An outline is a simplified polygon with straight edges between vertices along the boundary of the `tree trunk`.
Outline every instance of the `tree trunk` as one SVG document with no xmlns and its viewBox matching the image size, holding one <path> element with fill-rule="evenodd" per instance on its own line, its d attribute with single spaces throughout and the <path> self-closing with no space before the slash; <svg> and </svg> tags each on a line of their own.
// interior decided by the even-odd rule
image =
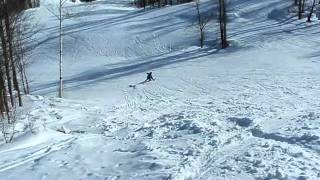
<svg viewBox="0 0 320 180">
<path fill-rule="evenodd" d="M 302 0 L 299 0 L 298 7 L 298 19 L 302 19 L 302 3 L 303 5 Z"/>
<path fill-rule="evenodd" d="M 1 99 L 1 105 L 3 110 L 2 113 L 8 113 L 9 111 L 9 107 L 7 98 L 7 94 L 4 80 L 3 78 L 4 74 L 0 68 L 0 83 L 1 95 L 0 93 Z"/>
<path fill-rule="evenodd" d="M 60 61 L 59 72 L 60 74 L 59 81 L 60 79 L 59 83 L 60 81 L 59 90 L 59 98 L 62 98 L 63 96 L 63 87 L 62 70 L 62 60 L 63 46 L 62 37 L 63 39 L 62 26 L 62 9 L 63 3 L 62 5 L 62 0 L 60 0 L 59 13 L 59 26 L 60 34 L 59 32 L 60 36 L 59 35 L 60 43 L 60 49 L 59 53 L 60 57 Z"/>
<path fill-rule="evenodd" d="M 5 16 L 6 31 L 8 43 L 9 49 L 8 48 L 11 65 L 11 68 L 13 80 L 14 89 L 17 91 L 18 95 L 19 106 L 22 106 L 22 100 L 21 96 L 20 89 L 17 77 L 16 68 L 14 60 L 13 55 L 12 37 L 13 31 L 10 25 L 10 22 L 8 13 L 6 13 Z"/>
<path fill-rule="evenodd" d="M 12 87 L 11 75 L 10 74 L 9 59 L 8 50 L 6 36 L 4 32 L 4 29 L 5 27 L 2 19 L 0 19 L 0 35 L 2 47 L 2 51 L 4 59 L 5 74 L 6 76 L 7 84 L 9 92 L 10 97 L 11 105 L 14 106 L 13 92 Z"/>
<path fill-rule="evenodd" d="M 313 0 L 312 8 L 311 9 L 308 17 L 307 22 L 311 22 L 311 18 L 313 13 L 316 2 L 316 0 Z"/>
<path fill-rule="evenodd" d="M 195 0 L 196 7 L 197 13 L 198 25 L 200 33 L 200 44 L 201 48 L 203 47 L 204 39 L 203 24 L 201 15 L 200 10 L 200 0 Z"/>
<path fill-rule="evenodd" d="M 219 0 L 219 18 L 220 30 L 221 46 L 223 48 L 224 48 L 228 47 L 227 38 L 227 21 L 226 12 L 225 1 L 223 0 Z"/>
<path fill-rule="evenodd" d="M 25 75 L 24 60 L 24 56 L 25 52 L 23 48 L 22 42 L 22 38 L 20 36 L 22 32 L 21 32 L 19 28 L 18 34 L 16 38 L 16 48 L 15 46 L 16 51 L 15 54 L 16 52 L 17 61 L 16 61 L 18 69 L 18 71 L 20 74 L 21 81 L 24 94 L 29 94 L 27 88 L 26 79 Z"/>
<path fill-rule="evenodd" d="M 27 93 L 25 94 L 29 94 L 30 92 L 29 84 L 28 79 L 26 75 L 26 73 L 27 72 L 23 71 L 25 79 L 26 87 L 26 91 Z"/>
<path fill-rule="evenodd" d="M 204 33 L 202 29 L 200 33 L 201 33 L 200 41 L 201 45 L 201 48 L 203 48 L 204 44 Z"/>
<path fill-rule="evenodd" d="M 222 8 L 223 14 L 223 23 L 224 39 L 224 44 L 223 48 L 224 48 L 228 47 L 227 36 L 227 22 L 226 7 L 225 0 L 221 0 L 223 1 L 223 10 Z"/>
</svg>

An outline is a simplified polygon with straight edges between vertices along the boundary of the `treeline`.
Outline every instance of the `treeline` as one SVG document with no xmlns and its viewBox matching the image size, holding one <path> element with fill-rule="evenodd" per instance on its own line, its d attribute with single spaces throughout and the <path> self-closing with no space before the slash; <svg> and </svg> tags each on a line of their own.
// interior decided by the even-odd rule
<svg viewBox="0 0 320 180">
<path fill-rule="evenodd" d="M 22 11 L 30 8 L 39 7 L 40 3 L 40 1 L 38 0 L 3 0 L 7 7 L 6 6 L 6 11 L 7 11 L 13 14 L 18 13 Z"/>
<path fill-rule="evenodd" d="M 194 0 L 134 0 L 134 5 L 135 5 L 140 8 L 144 8 L 145 9 L 147 7 L 152 7 L 150 8 L 158 7 L 158 8 L 168 5 L 174 5 L 186 3 L 192 2 Z"/>
<path fill-rule="evenodd" d="M 174 5 L 186 3 L 193 2 L 195 3 L 197 20 L 197 24 L 200 34 L 200 39 L 199 37 L 201 49 L 204 45 L 205 39 L 205 31 L 207 26 L 209 22 L 212 18 L 205 15 L 201 12 L 200 4 L 201 4 L 200 0 L 135 0 L 133 4 L 139 8 L 153 8 L 155 7 L 160 8 L 167 5 Z M 227 13 L 227 4 L 226 0 L 215 0 L 217 1 L 211 1 L 217 5 L 217 9 L 216 9 L 211 13 L 214 14 L 218 14 L 217 19 L 219 28 L 220 38 L 220 42 L 221 48 L 226 48 L 229 46 L 227 38 L 227 20 L 228 22 Z"/>
<path fill-rule="evenodd" d="M 297 8 L 298 18 L 300 19 L 304 19 L 302 18 L 307 17 L 307 22 L 311 22 L 311 19 L 314 12 L 316 11 L 317 7 L 320 3 L 320 1 L 318 0 L 294 0 L 294 6 L 298 7 Z"/>
<path fill-rule="evenodd" d="M 215 3 L 217 3 L 217 9 L 213 10 L 212 14 L 217 14 L 217 20 L 218 24 L 217 25 L 219 30 L 220 42 L 220 46 L 223 50 L 223 48 L 227 48 L 229 46 L 227 32 L 227 25 L 228 21 L 227 14 L 227 4 L 225 0 L 219 0 Z M 204 45 L 204 42 L 206 37 L 205 32 L 207 25 L 212 18 L 213 18 L 212 15 L 207 15 L 202 13 L 201 11 L 200 4 L 201 4 L 200 0 L 194 0 L 195 2 L 197 20 L 197 24 L 200 34 L 200 39 L 199 37 L 201 49 Z"/>
<path fill-rule="evenodd" d="M 78 0 L 81 2 L 92 2 L 96 0 L 94 0 Z M 76 0 L 71 0 L 71 2 L 76 2 Z"/>
<path fill-rule="evenodd" d="M 32 35 L 35 33 L 35 29 L 29 24 L 31 17 L 25 14 L 23 10 L 40 5 L 39 1 L 31 0 L 0 0 L 0 44 L 1 42 L 0 51 L 0 110 L 1 128 L 5 141 L 9 142 L 12 140 L 14 132 L 15 116 L 15 111 L 17 106 L 22 106 L 22 94 L 28 94 L 29 92 L 28 79 L 25 70 L 27 56 L 30 49 L 27 43 L 30 43 Z"/>
</svg>

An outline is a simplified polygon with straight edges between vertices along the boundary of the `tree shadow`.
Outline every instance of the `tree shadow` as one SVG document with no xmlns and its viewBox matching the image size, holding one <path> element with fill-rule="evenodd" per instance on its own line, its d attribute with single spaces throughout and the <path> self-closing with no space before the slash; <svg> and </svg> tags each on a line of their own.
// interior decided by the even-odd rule
<svg viewBox="0 0 320 180">
<path fill-rule="evenodd" d="M 68 24 L 63 27 L 64 35 L 71 35 L 79 32 L 83 32 L 91 30 L 99 30 L 109 28 L 117 25 L 133 23 L 139 23 L 144 19 L 140 19 L 138 18 L 162 9 L 141 9 L 139 10 L 129 11 L 129 12 L 123 15 L 118 16 L 114 17 L 105 17 L 101 19 L 85 21 L 86 22 L 79 22 L 71 24 L 68 25 Z M 38 41 L 32 46 L 37 47 L 50 41 L 59 37 L 59 27 L 57 26 L 55 27 L 54 27 L 43 29 L 43 31 L 47 31 L 49 32 L 49 36 L 47 36 L 41 40 Z M 189 7 L 184 7 L 186 8 L 180 8 L 179 11 L 188 11 Z M 92 14 L 101 14 L 100 10 L 99 9 L 98 12 L 89 12 Z M 179 13 L 177 12 L 172 12 L 162 16 L 169 16 L 171 15 L 169 14 L 175 13 Z M 157 18 L 160 18 L 161 16 L 157 16 Z"/>
<path fill-rule="evenodd" d="M 210 51 L 210 48 L 205 48 L 203 49 L 194 50 L 177 54 L 173 54 L 167 53 L 160 56 L 159 55 L 148 58 L 152 60 L 147 61 L 143 58 L 137 59 L 136 63 L 126 64 L 122 64 L 122 66 L 109 69 L 92 69 L 67 78 L 64 81 L 65 89 L 72 90 L 81 88 L 86 86 L 95 84 L 101 82 L 119 78 L 152 70 L 153 69 L 157 69 L 162 67 L 193 60 L 204 57 L 212 55 L 220 51 Z M 49 83 L 33 86 L 30 91 L 33 93 L 41 92 L 39 93 L 48 93 L 55 92 L 59 85 L 59 81 L 55 81 Z M 231 48 L 229 52 L 232 52 Z M 116 64 L 112 64 L 115 66 Z"/>
</svg>

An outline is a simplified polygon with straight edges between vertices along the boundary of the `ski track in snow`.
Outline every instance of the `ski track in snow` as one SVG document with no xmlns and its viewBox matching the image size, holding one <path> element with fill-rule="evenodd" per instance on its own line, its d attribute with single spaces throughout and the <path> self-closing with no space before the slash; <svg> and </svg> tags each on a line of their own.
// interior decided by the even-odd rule
<svg viewBox="0 0 320 180">
<path fill-rule="evenodd" d="M 2 163 L 0 166 L 0 172 L 3 172 L 10 169 L 20 166 L 29 162 L 36 161 L 42 158 L 55 151 L 58 151 L 65 147 L 65 146 L 74 140 L 74 138 L 72 138 L 56 143 L 54 143 L 39 149 L 24 156 L 20 157 L 16 157 L 16 160 L 11 161 L 7 163 Z M 0 152 L 1 156 L 5 156 L 11 153 L 7 151 L 3 152 Z"/>
</svg>

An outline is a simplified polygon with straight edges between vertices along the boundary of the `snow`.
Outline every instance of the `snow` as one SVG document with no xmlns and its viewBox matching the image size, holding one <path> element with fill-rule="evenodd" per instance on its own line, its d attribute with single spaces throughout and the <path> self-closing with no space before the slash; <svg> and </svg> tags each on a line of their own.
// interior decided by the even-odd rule
<svg viewBox="0 0 320 180">
<path fill-rule="evenodd" d="M 64 21 L 64 61 L 65 99 L 56 98 L 58 86 L 58 34 L 57 21 L 45 6 L 53 6 L 51 1 L 43 0 L 42 6 L 33 11 L 44 29 L 36 38 L 41 42 L 34 51 L 32 63 L 28 69 L 31 80 L 32 96 L 24 96 L 27 114 L 19 119 L 17 136 L 12 144 L 0 144 L 0 176 L 7 180 L 18 179 L 173 179 L 181 180 L 194 179 L 244 179 L 308 179 L 315 180 L 320 178 L 320 103 L 320 70 L 318 44 L 319 21 L 309 24 L 287 13 L 291 3 L 283 0 L 235 0 L 230 3 L 230 17 L 229 32 L 231 47 L 223 51 L 215 46 L 216 22 L 212 21 L 208 27 L 205 48 L 199 48 L 198 31 L 194 26 L 195 7 L 192 3 L 157 9 L 142 10 L 131 7 L 128 1 L 121 0 L 113 2 L 102 0 L 87 4 L 77 2 L 66 6 L 72 16 Z M 150 83 L 138 84 L 146 78 L 145 72 L 153 71 L 156 80 Z M 208 14 L 215 7 L 211 1 L 203 1 L 202 9 Z M 31 121 L 33 125 L 33 133 L 27 125 Z M 135 89 L 128 86 L 136 83 Z"/>
</svg>

